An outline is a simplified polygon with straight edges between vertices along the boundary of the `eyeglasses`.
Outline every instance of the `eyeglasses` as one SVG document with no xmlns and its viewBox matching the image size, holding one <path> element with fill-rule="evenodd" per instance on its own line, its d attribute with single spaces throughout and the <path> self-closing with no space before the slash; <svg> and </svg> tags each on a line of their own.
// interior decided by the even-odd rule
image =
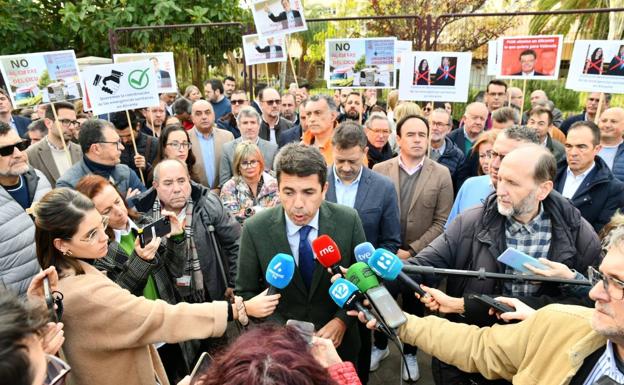
<svg viewBox="0 0 624 385">
<path fill-rule="evenodd" d="M 448 123 L 440 122 L 431 122 L 431 125 L 435 127 L 444 128 L 449 126 L 449 124 Z"/>
<path fill-rule="evenodd" d="M 185 149 L 190 149 L 191 147 L 191 142 L 182 142 L 174 141 L 165 145 L 170 146 L 176 150 Z"/>
<path fill-rule="evenodd" d="M 610 298 L 616 300 L 622 300 L 624 297 L 624 281 L 620 280 L 616 278 L 607 276 L 602 273 L 594 268 L 590 266 L 588 270 L 588 274 L 590 282 L 594 287 L 599 281 L 602 281 L 605 292 L 607 292 Z"/>
<path fill-rule="evenodd" d="M 242 105 L 246 103 L 246 100 L 244 99 L 241 99 L 237 100 L 232 100 L 229 102 L 233 105 L 238 105 L 238 104 Z"/>
<path fill-rule="evenodd" d="M 76 120 L 64 119 L 58 119 L 59 122 L 64 126 L 73 126 L 75 127 L 80 126 L 80 122 Z"/>
<path fill-rule="evenodd" d="M 255 167 L 260 163 L 256 160 L 252 160 L 250 161 L 242 161 L 240 165 L 242 169 L 243 168 L 253 168 Z"/>
<path fill-rule="evenodd" d="M 43 383 L 45 385 L 64 385 L 66 382 L 66 378 L 71 369 L 69 365 L 58 357 L 51 355 L 46 355 L 47 361 L 47 369 L 46 378 Z"/>
<path fill-rule="evenodd" d="M 263 100 L 262 102 L 266 103 L 271 106 L 274 105 L 279 105 L 281 103 L 281 99 L 275 99 L 273 100 Z"/>
<path fill-rule="evenodd" d="M 81 241 L 91 244 L 95 243 L 98 238 L 98 233 L 100 229 L 97 228 L 92 230 L 86 235 L 84 239 L 81 239 Z M 105 232 L 108 226 L 109 221 L 109 217 L 107 216 L 102 216 L 101 229 L 102 232 Z"/>
<path fill-rule="evenodd" d="M 390 135 L 390 130 L 380 129 L 371 129 L 369 128 L 370 131 L 377 135 L 380 135 L 385 136 Z"/>
<path fill-rule="evenodd" d="M 109 141 L 105 141 L 97 142 L 98 143 L 115 144 L 118 151 L 123 149 L 123 144 L 121 140 L 116 142 Z"/>
<path fill-rule="evenodd" d="M 25 151 L 28 147 L 31 141 L 27 140 L 23 140 L 19 142 L 14 144 L 13 144 L 1 147 L 0 148 L 0 156 L 4 157 L 13 155 L 15 148 L 17 148 L 20 152 Z"/>
</svg>

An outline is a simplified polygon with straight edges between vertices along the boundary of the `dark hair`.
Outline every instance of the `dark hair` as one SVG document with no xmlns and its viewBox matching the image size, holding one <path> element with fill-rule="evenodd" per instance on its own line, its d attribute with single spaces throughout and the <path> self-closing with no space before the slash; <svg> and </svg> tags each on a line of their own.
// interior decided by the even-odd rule
<svg viewBox="0 0 624 385">
<path fill-rule="evenodd" d="M 427 60 L 426 59 L 422 59 L 419 64 L 418 67 L 418 71 L 422 70 L 423 63 L 424 64 L 426 64 L 426 66 L 425 70 L 429 70 L 429 65 Z"/>
<path fill-rule="evenodd" d="M 423 117 L 419 115 L 415 115 L 411 114 L 403 117 L 397 122 L 396 130 L 396 134 L 397 136 L 401 136 L 401 130 L 403 126 L 408 120 L 413 119 L 417 119 L 421 121 L 425 124 L 427 131 L 427 136 L 429 136 L 429 125 L 426 118 Z"/>
<path fill-rule="evenodd" d="M 45 118 L 55 121 L 52 105 L 54 105 L 54 108 L 57 112 L 62 109 L 67 109 L 72 111 L 76 111 L 74 104 L 68 102 L 62 101 L 61 102 L 51 103 L 47 105 L 45 112 Z"/>
<path fill-rule="evenodd" d="M 499 123 L 505 123 L 511 120 L 516 124 L 520 124 L 520 115 L 518 111 L 512 107 L 502 107 L 493 111 L 491 116 L 493 120 Z"/>
<path fill-rule="evenodd" d="M 28 126 L 28 132 L 35 131 L 41 132 L 44 136 L 48 134 L 48 129 L 43 119 L 39 119 L 32 121 Z"/>
<path fill-rule="evenodd" d="M 521 125 L 515 125 L 510 127 L 503 129 L 500 134 L 505 135 L 509 139 L 529 143 L 539 144 L 540 142 L 539 137 L 536 132 L 536 131 L 525 126 Z"/>
<path fill-rule="evenodd" d="M 10 99 L 8 92 L 4 89 L 5 88 L 0 87 L 0 95 L 4 95 L 6 97 Z"/>
<path fill-rule="evenodd" d="M 312 89 L 311 85 L 308 83 L 302 83 L 304 84 L 300 84 L 298 88 L 304 88 L 309 91 Z"/>
<path fill-rule="evenodd" d="M 35 232 L 36 252 L 39 263 L 43 269 L 53 266 L 60 272 L 65 269 L 73 269 L 76 274 L 85 274 L 76 258 L 64 255 L 53 245 L 54 239 L 58 238 L 67 240 L 72 238 L 76 233 L 87 211 L 95 210 L 95 206 L 91 200 L 80 192 L 67 188 L 56 188 L 47 193 L 35 206 Z"/>
<path fill-rule="evenodd" d="M 320 185 L 324 188 L 327 178 L 327 164 L 324 158 L 320 152 L 316 147 L 311 147 L 292 143 L 283 147 L 277 155 L 277 159 L 275 168 L 277 180 L 279 185 L 281 178 L 281 174 L 284 173 L 291 175 L 295 175 L 299 177 L 306 177 L 312 175 L 318 175 Z"/>
<path fill-rule="evenodd" d="M 486 88 L 486 92 L 490 93 L 489 92 L 490 85 L 495 85 L 502 86 L 505 88 L 505 92 L 507 89 L 507 85 L 504 81 L 496 79 L 494 79 L 489 81 Z"/>
<path fill-rule="evenodd" d="M 228 76 L 230 75 L 226 76 L 225 76 L 223 80 L 224 81 L 228 80 L 236 82 L 236 79 L 232 76 Z"/>
<path fill-rule="evenodd" d="M 363 149 L 367 147 L 367 138 L 363 130 L 361 125 L 353 121 L 347 120 L 337 126 L 332 138 L 332 145 L 338 149 L 350 149 L 357 146 Z"/>
<path fill-rule="evenodd" d="M 157 153 L 155 159 L 152 164 L 152 170 L 157 164 L 166 159 L 164 158 L 165 154 L 165 149 L 168 139 L 169 135 L 173 132 L 178 131 L 184 132 L 187 138 L 187 140 L 190 144 L 190 137 L 187 131 L 179 124 L 172 124 L 164 127 L 158 139 L 158 146 Z M 191 180 L 197 181 L 198 179 L 193 170 L 194 166 L 196 162 L 196 158 L 193 153 L 192 148 L 189 148 L 188 155 L 185 163 L 187 167 L 189 174 Z"/>
<path fill-rule="evenodd" d="M 191 114 L 192 112 L 192 105 L 191 101 L 183 97 L 181 97 L 176 100 L 172 105 L 173 112 L 175 115 L 179 115 L 184 113 Z"/>
<path fill-rule="evenodd" d="M 12 132 L 12 127 L 8 124 L 3 122 L 0 122 L 0 136 L 4 136 L 8 134 L 11 130 Z"/>
<path fill-rule="evenodd" d="M 114 127 L 111 123 L 101 119 L 93 118 L 85 121 L 81 126 L 79 134 L 79 141 L 83 154 L 85 154 L 89 152 L 91 145 L 105 141 L 105 138 L 103 132 L 104 128 L 109 127 L 109 128 Z"/>
<path fill-rule="evenodd" d="M 537 53 L 532 49 L 527 49 L 523 51 L 522 51 L 519 56 L 521 58 L 523 56 L 531 55 L 532 56 L 535 58 L 537 58 Z"/>
<path fill-rule="evenodd" d="M 557 169 L 556 159 L 552 153 L 548 150 L 542 146 L 539 147 L 544 150 L 540 154 L 535 166 L 533 178 L 537 184 L 547 181 L 554 181 L 556 175 Z"/>
<path fill-rule="evenodd" d="M 282 100 L 285 97 L 292 97 L 294 103 L 296 103 L 296 97 L 293 93 L 287 92 L 282 95 L 281 96 Z"/>
<path fill-rule="evenodd" d="M 28 352 L 28 347 L 26 343 L 26 338 L 41 335 L 49 319 L 48 313 L 44 307 L 20 298 L 14 293 L 0 288 L 0 377 L 3 383 L 15 385 L 31 385 L 34 380 L 34 372 Z"/>
<path fill-rule="evenodd" d="M 360 92 L 352 91 L 348 94 L 347 99 L 348 101 L 349 97 L 354 96 L 358 97 L 360 100 L 362 105 L 366 104 L 365 103 L 365 100 L 364 95 L 359 93 Z"/>
<path fill-rule="evenodd" d="M 333 97 L 323 94 L 314 94 L 316 95 L 311 95 L 308 99 L 308 103 L 311 102 L 316 102 L 321 100 L 325 100 L 328 106 L 330 111 L 336 111 L 337 107 Z"/>
<path fill-rule="evenodd" d="M 273 324 L 264 324 L 243 334 L 218 356 L 206 372 L 201 374 L 199 378 L 204 385 L 337 385 L 329 374 L 316 360 L 311 353 L 307 344 L 295 328 L 287 326 L 285 327 Z"/>
<path fill-rule="evenodd" d="M 116 130 L 126 130 L 129 126 L 128 117 L 129 115 L 130 119 L 131 129 L 137 126 L 138 117 L 134 111 L 129 111 L 127 116 L 125 111 L 117 111 L 119 112 L 114 112 L 110 114 L 109 120 Z"/>
<path fill-rule="evenodd" d="M 213 91 L 219 90 L 222 95 L 224 92 L 223 83 L 218 79 L 209 79 L 204 82 L 204 87 L 208 84 L 210 84 Z"/>
<path fill-rule="evenodd" d="M 534 115 L 538 115 L 547 114 L 548 122 L 549 125 L 551 125 L 553 120 L 553 114 L 551 109 L 545 106 L 536 106 L 530 110 L 528 114 L 529 118 Z"/>
<path fill-rule="evenodd" d="M 591 55 L 591 60 L 594 61 L 598 58 L 596 56 L 599 50 L 603 52 L 601 55 L 600 60 L 602 61 L 604 59 L 604 51 L 603 51 L 601 47 L 597 47 L 593 52 Z"/>
<path fill-rule="evenodd" d="M 259 97 L 261 91 L 268 86 L 266 83 L 260 82 L 262 83 L 257 83 L 254 87 L 254 97 L 257 98 Z"/>
<path fill-rule="evenodd" d="M 590 121 L 578 121 L 569 126 L 568 133 L 574 129 L 587 128 L 591 131 L 592 135 L 592 143 L 595 147 L 600 144 L 601 136 L 600 128 L 594 122 Z"/>
</svg>

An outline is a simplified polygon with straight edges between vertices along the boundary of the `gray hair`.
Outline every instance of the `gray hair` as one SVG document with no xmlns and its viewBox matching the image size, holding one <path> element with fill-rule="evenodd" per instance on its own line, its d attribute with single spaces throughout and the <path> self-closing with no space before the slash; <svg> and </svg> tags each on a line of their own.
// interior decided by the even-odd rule
<svg viewBox="0 0 624 385">
<path fill-rule="evenodd" d="M 185 171 L 186 169 L 186 174 L 190 181 L 190 174 L 187 165 L 178 159 L 177 158 L 173 158 L 171 159 L 164 159 L 157 164 L 153 169 L 153 181 L 155 182 L 159 182 L 159 178 L 160 170 L 163 166 L 164 165 L 175 163 L 179 164 Z"/>
<path fill-rule="evenodd" d="M 256 112 L 255 108 L 248 106 L 244 106 L 246 107 L 241 108 L 237 117 L 236 116 L 237 125 L 240 125 L 240 119 L 244 117 L 251 117 L 255 118 L 255 119 L 260 126 L 261 122 L 261 118 L 257 111 Z"/>
<path fill-rule="evenodd" d="M 373 122 L 377 120 L 381 120 L 385 121 L 388 125 L 389 128 L 392 128 L 392 124 L 389 118 L 386 116 L 378 112 L 374 112 L 376 113 L 372 113 L 364 124 L 364 125 L 366 129 L 371 129 L 372 125 Z"/>
<path fill-rule="evenodd" d="M 431 113 L 435 112 L 439 113 L 443 113 L 447 115 L 448 117 L 448 127 L 452 128 L 453 126 L 453 122 L 451 114 L 445 109 L 443 108 L 435 108 Z"/>
<path fill-rule="evenodd" d="M 515 125 L 502 130 L 501 134 L 506 136 L 508 139 L 515 140 L 528 143 L 540 144 L 539 138 L 535 130 L 529 128 L 525 126 L 519 125 Z"/>
<path fill-rule="evenodd" d="M 321 100 L 325 100 L 328 106 L 330 111 L 337 111 L 337 107 L 333 97 L 327 95 L 321 94 L 314 94 L 316 95 L 311 95 L 308 99 L 308 103 L 311 102 L 316 102 Z"/>
</svg>

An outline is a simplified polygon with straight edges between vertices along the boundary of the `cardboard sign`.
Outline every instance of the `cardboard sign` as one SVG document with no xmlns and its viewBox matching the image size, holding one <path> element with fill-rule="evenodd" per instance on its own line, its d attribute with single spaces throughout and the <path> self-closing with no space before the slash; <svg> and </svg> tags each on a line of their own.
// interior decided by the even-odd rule
<svg viewBox="0 0 624 385">
<path fill-rule="evenodd" d="M 159 52 L 157 53 L 145 53 L 117 54 L 113 55 L 114 63 L 123 63 L 150 60 L 152 68 L 157 80 L 157 88 L 159 93 L 178 92 L 175 69 L 173 52 Z"/>
<path fill-rule="evenodd" d="M 403 100 L 426 101 L 457 102 L 466 102 L 468 98 L 468 91 L 472 54 L 459 52 L 440 52 L 418 51 L 420 52 L 403 53 L 401 60 L 401 66 L 399 88 L 399 98 Z"/>
<path fill-rule="evenodd" d="M 262 37 L 258 35 L 245 35 L 243 38 L 243 45 L 246 65 L 251 65 L 264 63 L 281 62 L 286 61 L 287 57 L 285 38 L 284 36 L 278 36 Z"/>
<path fill-rule="evenodd" d="M 95 116 L 112 112 L 143 108 L 158 105 L 159 101 L 157 81 L 151 62 L 147 61 L 122 63 L 89 67 L 83 71 L 83 75 L 92 110 Z"/>
<path fill-rule="evenodd" d="M 494 76 L 498 75 L 499 61 L 499 40 L 488 41 L 488 52 L 487 75 L 489 76 Z"/>
<path fill-rule="evenodd" d="M 262 36 L 281 35 L 307 30 L 307 26 L 302 5 L 300 0 L 265 0 L 263 1 L 258 1 L 251 5 L 252 12 L 257 33 Z"/>
<path fill-rule="evenodd" d="M 398 40 L 396 42 L 395 51 L 396 59 L 395 64 L 397 68 L 400 68 L 401 59 L 401 54 L 407 52 L 411 52 L 412 50 L 412 41 L 408 41 Z"/>
<path fill-rule="evenodd" d="M 499 53 L 499 57 L 497 77 L 503 79 L 523 79 L 546 80 L 556 80 L 558 77 L 563 41 L 563 35 L 544 35 L 540 36 L 531 36 L 503 37 L 499 39 L 500 43 L 498 45 Z"/>
<path fill-rule="evenodd" d="M 326 39 L 325 78 L 330 89 L 355 87 L 374 88 L 396 88 L 396 69 L 395 60 L 396 38 L 365 38 L 343 39 Z"/>
<path fill-rule="evenodd" d="M 80 75 L 74 51 L 73 50 L 60 51 L 0 56 L 0 69 L 7 85 L 14 108 L 34 107 L 38 104 L 73 100 L 82 98 Z"/>
<path fill-rule="evenodd" d="M 591 92 L 624 93 L 624 40 L 615 40 L 611 41 L 603 40 L 580 40 L 575 42 L 566 84 L 566 88 L 581 91 Z"/>
</svg>

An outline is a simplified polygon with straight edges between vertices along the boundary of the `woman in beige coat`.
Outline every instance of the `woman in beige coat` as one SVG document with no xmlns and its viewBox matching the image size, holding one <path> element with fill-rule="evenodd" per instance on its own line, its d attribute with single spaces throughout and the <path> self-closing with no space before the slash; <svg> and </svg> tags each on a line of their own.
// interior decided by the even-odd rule
<svg viewBox="0 0 624 385">
<path fill-rule="evenodd" d="M 170 385 L 154 345 L 161 342 L 172 343 L 221 335 L 225 332 L 227 321 L 237 319 L 244 323 L 248 315 L 261 318 L 270 315 L 277 306 L 279 295 L 268 296 L 263 293 L 244 303 L 239 296 L 232 306 L 226 302 L 170 305 L 160 300 L 153 301 L 134 296 L 120 287 L 91 265 L 93 260 L 105 256 L 108 249 L 108 238 L 105 232 L 107 218 L 101 216 L 87 197 L 75 191 L 65 188 L 53 190 L 42 199 L 35 209 L 37 256 L 42 267 L 55 266 L 60 275 L 59 290 L 64 296 L 63 320 L 66 340 L 62 351 L 72 369 L 69 379 L 69 384 L 82 385 L 104 385 L 113 384 L 136 385 Z M 178 222 L 175 215 L 171 215 L 172 235 L 181 233 L 183 228 Z M 156 247 L 161 239 L 157 239 L 152 246 Z"/>
</svg>

